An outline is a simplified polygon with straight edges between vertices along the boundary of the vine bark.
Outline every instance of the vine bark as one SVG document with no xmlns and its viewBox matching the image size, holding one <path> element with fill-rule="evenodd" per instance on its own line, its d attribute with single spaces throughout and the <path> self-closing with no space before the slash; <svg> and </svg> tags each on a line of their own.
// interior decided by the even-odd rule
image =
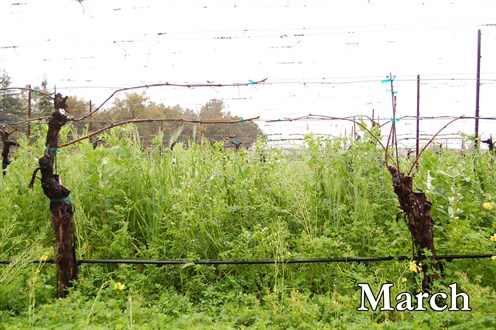
<svg viewBox="0 0 496 330">
<path fill-rule="evenodd" d="M 74 227 L 73 216 L 73 207 L 69 196 L 70 190 L 63 186 L 59 175 L 54 172 L 54 168 L 59 138 L 60 129 L 68 120 L 66 99 L 60 94 L 56 94 L 54 101 L 54 111 L 48 123 L 49 128 L 47 134 L 45 154 L 39 159 L 39 169 L 41 172 L 41 182 L 44 193 L 50 200 L 50 209 L 52 216 L 52 222 L 55 234 L 56 242 L 56 253 L 55 260 L 57 268 L 58 288 L 58 297 L 66 297 L 67 290 L 78 277 L 77 261 L 75 254 L 75 246 L 73 243 Z"/>
<path fill-rule="evenodd" d="M 417 259 L 422 261 L 422 274 L 423 272 L 422 287 L 423 290 L 429 290 L 431 286 L 432 281 L 441 277 L 439 274 L 439 265 L 436 260 L 436 253 L 434 243 L 434 234 L 433 227 L 434 223 L 431 216 L 430 211 L 432 206 L 432 202 L 426 198 L 425 193 L 420 191 L 414 192 L 412 188 L 413 180 L 411 176 L 406 176 L 392 165 L 387 167 L 392 176 L 393 187 L 398 199 L 401 208 L 406 214 L 408 224 L 417 252 Z M 427 264 L 424 249 L 428 249 L 430 252 L 429 262 Z"/>
<path fill-rule="evenodd" d="M 15 130 L 10 132 L 0 129 L 0 133 L 3 144 L 2 155 L 2 170 L 4 177 L 6 174 L 7 168 L 10 163 L 9 155 L 10 153 L 10 148 L 14 146 L 18 146 L 20 145 L 16 142 L 11 140 L 9 140 L 10 133 L 11 134 L 17 130 Z"/>
</svg>

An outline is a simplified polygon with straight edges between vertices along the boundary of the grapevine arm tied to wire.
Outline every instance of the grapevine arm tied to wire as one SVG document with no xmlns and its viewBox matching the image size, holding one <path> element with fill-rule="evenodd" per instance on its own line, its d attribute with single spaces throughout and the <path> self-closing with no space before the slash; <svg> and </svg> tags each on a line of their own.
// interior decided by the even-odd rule
<svg viewBox="0 0 496 330">
<path fill-rule="evenodd" d="M 103 103 L 94 110 L 87 114 L 79 118 L 73 119 L 73 121 L 78 121 L 83 120 L 87 118 L 92 115 L 103 107 L 108 101 L 114 97 L 117 93 L 130 90 L 149 88 L 156 87 L 183 87 L 187 88 L 206 87 L 233 87 L 248 86 L 260 84 L 266 82 L 268 78 L 256 81 L 249 80 L 248 82 L 238 83 L 230 83 L 226 84 L 216 83 L 218 84 L 212 83 L 168 83 L 170 82 L 143 85 L 123 88 L 115 90 Z"/>
</svg>

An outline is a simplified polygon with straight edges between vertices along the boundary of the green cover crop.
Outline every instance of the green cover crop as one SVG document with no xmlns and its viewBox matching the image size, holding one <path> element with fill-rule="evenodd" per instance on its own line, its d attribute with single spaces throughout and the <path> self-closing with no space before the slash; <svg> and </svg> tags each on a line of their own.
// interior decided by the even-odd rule
<svg viewBox="0 0 496 330">
<path fill-rule="evenodd" d="M 224 149 L 221 144 L 177 144 L 173 151 L 163 147 L 158 137 L 149 148 L 142 148 L 135 128 L 130 125 L 103 133 L 106 144 L 95 149 L 88 140 L 60 151 L 56 165 L 64 185 L 70 189 L 73 205 L 78 259 L 244 260 L 259 259 L 278 259 L 280 263 L 264 265 L 176 265 L 159 267 L 148 265 L 79 265 L 79 279 L 65 300 L 55 299 L 57 288 L 55 266 L 48 264 L 32 264 L 21 261 L 0 266 L 0 329 L 22 328 L 171 328 L 275 328 L 400 329 L 423 328 L 496 328 L 496 259 L 457 260 L 444 263 L 444 278 L 434 283 L 434 290 L 444 291 L 453 283 L 470 296 L 471 312 L 444 312 L 356 311 L 360 304 L 359 283 L 367 283 L 374 292 L 384 283 L 394 283 L 391 293 L 420 291 L 421 283 L 416 267 L 407 261 L 365 263 L 285 264 L 283 260 L 305 258 L 412 255 L 411 235 L 401 216 L 381 149 L 368 141 L 321 140 L 308 135 L 306 146 L 290 152 L 269 148 L 260 140 L 252 151 Z M 495 253 L 496 176 L 493 154 L 479 151 L 444 151 L 438 154 L 428 149 L 421 157 L 413 188 L 422 189 L 433 203 L 432 210 L 437 254 Z M 52 258 L 54 241 L 48 202 L 38 183 L 31 192 L 27 187 L 38 156 L 44 152 L 44 132 L 38 128 L 39 139 L 29 146 L 26 138 L 19 138 L 20 147 L 12 157 L 7 175 L 0 179 L 0 259 L 28 260 Z M 62 143 L 70 128 L 62 128 Z"/>
</svg>

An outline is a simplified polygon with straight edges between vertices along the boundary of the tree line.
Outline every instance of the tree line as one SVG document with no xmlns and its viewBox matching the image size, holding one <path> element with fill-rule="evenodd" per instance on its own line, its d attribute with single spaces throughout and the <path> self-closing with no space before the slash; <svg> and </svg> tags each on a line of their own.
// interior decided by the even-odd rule
<svg viewBox="0 0 496 330">
<path fill-rule="evenodd" d="M 74 123 L 74 129 L 80 133 L 84 129 L 91 131 L 96 130 L 112 123 L 135 119 L 172 118 L 181 118 L 193 120 L 219 120 L 234 121 L 242 118 L 235 116 L 226 111 L 222 100 L 214 99 L 210 100 L 203 105 L 198 112 L 176 105 L 172 106 L 153 101 L 143 92 L 131 92 L 120 97 L 116 97 L 108 108 L 100 110 L 83 121 Z M 249 148 L 262 133 L 257 124 L 249 121 L 231 125 L 200 125 L 191 123 L 171 122 L 142 123 L 136 124 L 142 142 L 146 146 L 161 131 L 164 136 L 163 143 L 169 146 L 178 142 L 187 143 L 191 141 L 198 143 L 205 141 L 212 143 L 222 141 L 226 147 L 239 148 Z M 31 118 L 49 116 L 53 111 L 53 103 L 46 78 L 37 86 L 33 87 L 29 96 L 29 90 L 19 90 L 5 89 L 11 87 L 11 77 L 4 71 L 0 78 L 0 122 L 4 124 L 26 122 L 29 104 L 31 104 Z M 90 102 L 77 96 L 69 96 L 67 103 L 70 115 L 76 118 L 81 117 L 93 110 Z M 26 131 L 27 122 L 21 125 L 21 131 Z"/>
</svg>

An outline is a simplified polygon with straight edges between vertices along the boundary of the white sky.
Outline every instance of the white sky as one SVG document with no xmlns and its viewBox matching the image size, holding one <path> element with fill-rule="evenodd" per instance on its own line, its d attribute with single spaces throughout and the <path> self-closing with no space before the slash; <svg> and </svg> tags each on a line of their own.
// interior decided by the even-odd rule
<svg viewBox="0 0 496 330">
<path fill-rule="evenodd" d="M 170 105 L 178 104 L 195 110 L 212 98 L 222 99 L 231 113 L 246 117 L 259 115 L 264 119 L 258 124 L 268 133 L 304 133 L 308 131 L 337 135 L 342 134 L 345 126 L 348 134 L 352 125 L 317 121 L 267 124 L 263 120 L 299 116 L 311 113 L 338 116 L 375 113 L 386 118 L 391 117 L 391 101 L 387 86 L 380 82 L 391 72 L 396 75 L 395 88 L 398 92 L 398 115 L 414 115 L 416 111 L 416 75 L 421 74 L 421 115 L 473 115 L 475 110 L 475 93 L 477 30 L 482 30 L 482 47 L 480 116 L 494 116 L 496 105 L 496 1 L 458 0 L 403 1 L 399 0 L 248 0 L 167 0 L 86 0 L 81 3 L 74 0 L 0 0 L 0 70 L 6 70 L 13 80 L 13 86 L 38 85 L 44 77 L 64 95 L 77 95 L 100 105 L 116 88 L 161 82 L 182 83 L 230 83 L 267 78 L 270 84 L 236 88 L 151 88 L 146 92 L 152 99 Z M 448 132 L 473 131 L 473 121 L 464 121 L 450 128 Z M 398 124 L 399 134 L 414 134 L 414 123 L 405 121 Z M 443 122 L 422 122 L 424 132 L 433 132 L 443 126 Z M 492 122 L 481 122 L 481 134 L 490 135 Z"/>
</svg>

